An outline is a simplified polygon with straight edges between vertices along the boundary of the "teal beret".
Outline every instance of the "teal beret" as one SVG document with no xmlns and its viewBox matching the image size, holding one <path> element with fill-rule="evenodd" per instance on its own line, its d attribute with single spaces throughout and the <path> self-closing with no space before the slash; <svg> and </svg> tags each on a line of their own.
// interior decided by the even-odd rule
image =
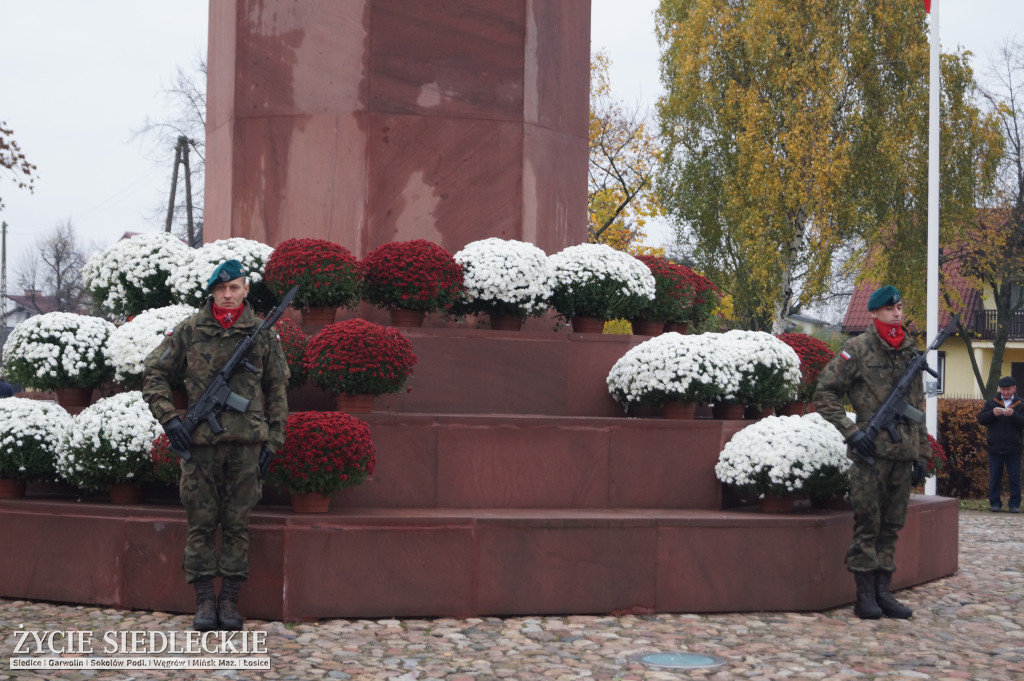
<svg viewBox="0 0 1024 681">
<path fill-rule="evenodd" d="M 229 259 L 217 266 L 208 280 L 207 289 L 209 292 L 215 284 L 219 282 L 228 282 L 238 278 L 246 276 L 246 272 L 240 262 L 235 259 Z"/>
<path fill-rule="evenodd" d="M 873 292 L 870 297 L 866 308 L 870 311 L 889 305 L 898 303 L 902 300 L 900 292 L 893 285 L 887 285 Z"/>
</svg>

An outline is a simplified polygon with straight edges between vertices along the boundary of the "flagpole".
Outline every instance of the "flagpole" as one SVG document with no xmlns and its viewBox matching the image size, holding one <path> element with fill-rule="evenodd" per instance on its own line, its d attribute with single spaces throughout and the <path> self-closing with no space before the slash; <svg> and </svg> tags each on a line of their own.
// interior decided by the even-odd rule
<svg viewBox="0 0 1024 681">
<path fill-rule="evenodd" d="M 928 167 L 928 222 L 927 273 L 927 309 L 926 313 L 927 329 L 927 342 L 929 347 L 938 333 L 939 310 L 938 306 L 939 274 L 938 254 L 939 250 L 939 160 L 940 138 L 940 96 L 941 86 L 940 75 L 939 0 L 931 0 L 930 5 L 926 0 L 925 4 L 929 14 L 930 40 Z M 926 420 L 927 430 L 933 437 L 937 437 L 937 402 L 936 381 L 926 380 Z M 936 495 L 936 477 L 929 477 L 925 485 L 925 494 Z M 938 368 L 936 350 L 929 353 L 928 362 L 931 367 Z M 924 378 L 929 379 L 929 374 L 923 373 Z"/>
</svg>

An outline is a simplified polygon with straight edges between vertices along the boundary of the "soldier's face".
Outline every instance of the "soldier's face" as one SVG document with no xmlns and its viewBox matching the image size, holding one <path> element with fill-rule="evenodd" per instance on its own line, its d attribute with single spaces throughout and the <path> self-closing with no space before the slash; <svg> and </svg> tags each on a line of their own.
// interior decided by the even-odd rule
<svg viewBox="0 0 1024 681">
<path fill-rule="evenodd" d="M 246 282 L 246 277 L 240 277 L 227 282 L 218 282 L 212 289 L 212 294 L 215 304 L 222 308 L 231 309 L 237 308 L 243 304 L 243 302 L 249 291 L 249 286 Z"/>
<path fill-rule="evenodd" d="M 899 302 L 894 304 L 884 306 L 870 311 L 870 315 L 881 322 L 887 324 L 897 324 L 902 322 L 903 316 L 903 303 Z"/>
</svg>

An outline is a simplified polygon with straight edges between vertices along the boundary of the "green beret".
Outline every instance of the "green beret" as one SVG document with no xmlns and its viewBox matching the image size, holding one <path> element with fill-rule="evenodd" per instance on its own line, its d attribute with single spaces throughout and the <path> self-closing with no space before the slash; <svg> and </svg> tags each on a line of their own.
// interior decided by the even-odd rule
<svg viewBox="0 0 1024 681">
<path fill-rule="evenodd" d="M 899 291 L 893 285 L 887 285 L 873 292 L 870 297 L 866 308 L 870 311 L 893 304 L 899 303 L 902 299 Z"/>
<path fill-rule="evenodd" d="M 221 282 L 225 283 L 241 277 L 246 276 L 246 272 L 239 261 L 235 259 L 229 259 L 217 266 L 208 280 L 207 291 L 210 291 L 216 283 Z"/>
</svg>

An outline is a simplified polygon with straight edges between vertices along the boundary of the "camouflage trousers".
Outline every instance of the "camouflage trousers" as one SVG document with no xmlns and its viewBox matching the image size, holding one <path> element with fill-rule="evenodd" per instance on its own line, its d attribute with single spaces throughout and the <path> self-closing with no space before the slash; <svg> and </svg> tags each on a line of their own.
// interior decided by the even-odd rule
<svg viewBox="0 0 1024 681">
<path fill-rule="evenodd" d="M 258 460 L 261 443 L 225 443 L 215 446 L 192 446 L 190 462 L 181 461 L 180 496 L 188 519 L 188 528 L 183 565 L 187 583 L 192 583 L 201 578 L 219 576 L 246 579 L 248 574 L 249 518 L 251 510 L 261 497 L 262 483 L 258 475 Z M 218 524 L 221 529 L 221 548 L 219 558 L 216 549 L 216 532 Z"/>
<path fill-rule="evenodd" d="M 877 459 L 873 467 L 856 461 L 850 469 L 851 495 L 854 518 L 853 538 L 846 555 L 845 562 L 848 570 L 855 572 L 880 570 L 895 571 L 894 553 L 899 530 L 904 526 L 909 498 L 912 462 Z"/>
</svg>

